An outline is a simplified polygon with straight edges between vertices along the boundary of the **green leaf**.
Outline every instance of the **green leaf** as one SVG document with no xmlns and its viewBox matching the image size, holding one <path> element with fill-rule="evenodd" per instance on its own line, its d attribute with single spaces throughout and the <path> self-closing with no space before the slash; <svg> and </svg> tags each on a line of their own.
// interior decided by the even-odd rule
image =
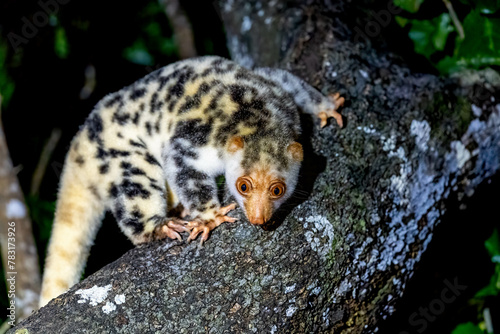
<svg viewBox="0 0 500 334">
<path fill-rule="evenodd" d="M 465 35 L 464 40 L 459 45 L 457 51 L 457 56 L 465 58 L 491 58 L 495 59 L 500 57 L 500 19 L 484 17 L 478 11 L 473 11 L 465 18 L 463 26 Z"/>
<path fill-rule="evenodd" d="M 419 9 L 424 0 L 394 0 L 394 4 L 399 7 L 411 13 L 416 13 Z"/>
<path fill-rule="evenodd" d="M 498 296 L 500 291 L 500 277 L 498 272 L 499 270 L 497 269 L 494 275 L 491 277 L 490 282 L 488 285 L 477 292 L 474 297 L 477 298 L 481 298 L 489 296 Z"/>
<path fill-rule="evenodd" d="M 494 230 L 492 234 L 485 242 L 485 246 L 489 253 L 492 258 L 496 256 L 500 256 L 500 237 L 498 229 L 494 229 Z"/>
<path fill-rule="evenodd" d="M 395 16 L 395 20 L 398 24 L 399 26 L 404 27 L 410 22 L 410 20 L 406 18 L 399 16 Z"/>
<path fill-rule="evenodd" d="M 13 93 L 15 85 L 9 76 L 7 70 L 7 57 L 8 47 L 4 40 L 0 39 L 0 94 L 2 97 L 2 105 L 5 106 L 7 105 Z"/>
<path fill-rule="evenodd" d="M 449 14 L 445 13 L 431 20 L 412 20 L 412 26 L 409 33 L 409 37 L 414 41 L 414 47 L 416 52 L 425 56 L 428 58 L 435 52 L 444 50 L 449 33 L 454 29 L 451 23 L 451 19 Z"/>
<path fill-rule="evenodd" d="M 485 248 L 487 249 L 493 263 L 497 263 L 495 267 L 495 271 L 488 285 L 476 293 L 475 297 L 495 296 L 499 295 L 500 289 L 500 265 L 497 261 L 500 256 L 500 237 L 499 232 L 496 228 L 492 234 L 485 242 Z"/>
<path fill-rule="evenodd" d="M 69 51 L 69 45 L 66 34 L 65 30 L 62 26 L 58 26 L 55 31 L 54 48 L 55 52 L 58 57 L 62 59 L 66 59 L 68 57 Z"/>
<path fill-rule="evenodd" d="M 434 47 L 440 51 L 444 50 L 449 33 L 453 31 L 454 27 L 452 26 L 451 19 L 449 14 L 443 14 L 438 17 L 436 22 L 438 25 L 437 29 L 432 39 Z"/>
<path fill-rule="evenodd" d="M 496 18 L 491 18 L 483 16 L 477 11 L 472 11 L 466 17 L 463 24 L 465 38 L 461 40 L 457 38 L 455 52 L 453 57 L 447 57 L 437 64 L 438 69 L 444 73 L 448 73 L 457 71 L 463 68 L 481 68 L 493 65 L 500 65 L 500 19 Z"/>
<path fill-rule="evenodd" d="M 452 331 L 452 334 L 484 334 L 484 332 L 476 325 L 471 322 L 466 322 L 468 323 L 460 324 Z"/>
</svg>

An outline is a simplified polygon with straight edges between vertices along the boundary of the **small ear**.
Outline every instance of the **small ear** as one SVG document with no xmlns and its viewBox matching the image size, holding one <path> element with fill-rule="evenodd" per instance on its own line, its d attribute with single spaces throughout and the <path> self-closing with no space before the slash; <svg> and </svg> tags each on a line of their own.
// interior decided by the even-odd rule
<svg viewBox="0 0 500 334">
<path fill-rule="evenodd" d="M 244 146 L 244 142 L 242 137 L 236 135 L 232 137 L 228 140 L 227 147 L 228 152 L 233 153 L 234 153 L 243 148 Z"/>
<path fill-rule="evenodd" d="M 295 161 L 300 162 L 303 160 L 303 149 L 301 144 L 297 142 L 293 142 L 288 146 L 287 150 L 292 156 Z"/>
</svg>

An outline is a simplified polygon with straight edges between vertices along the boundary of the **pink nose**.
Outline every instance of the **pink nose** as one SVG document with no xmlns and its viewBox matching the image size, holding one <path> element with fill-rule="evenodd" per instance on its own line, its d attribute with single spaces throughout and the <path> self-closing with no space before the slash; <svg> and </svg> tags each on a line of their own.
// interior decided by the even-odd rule
<svg viewBox="0 0 500 334">
<path fill-rule="evenodd" d="M 251 224 L 256 225 L 261 225 L 265 223 L 265 221 L 263 217 L 261 216 L 257 216 L 259 217 L 252 217 L 250 220 Z"/>
</svg>

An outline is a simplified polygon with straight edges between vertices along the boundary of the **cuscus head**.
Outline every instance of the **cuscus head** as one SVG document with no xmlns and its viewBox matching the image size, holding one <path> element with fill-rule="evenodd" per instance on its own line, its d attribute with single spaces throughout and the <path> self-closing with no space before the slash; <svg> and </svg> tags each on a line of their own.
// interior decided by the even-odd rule
<svg viewBox="0 0 500 334">
<path fill-rule="evenodd" d="M 229 157 L 226 172 L 226 184 L 240 206 L 244 210 L 249 221 L 254 225 L 262 225 L 269 221 L 274 213 L 292 194 L 296 186 L 301 162 L 303 158 L 302 145 L 295 141 L 285 142 L 274 141 L 270 142 L 257 142 L 247 141 L 239 136 L 234 136 L 228 140 L 227 149 Z"/>
</svg>

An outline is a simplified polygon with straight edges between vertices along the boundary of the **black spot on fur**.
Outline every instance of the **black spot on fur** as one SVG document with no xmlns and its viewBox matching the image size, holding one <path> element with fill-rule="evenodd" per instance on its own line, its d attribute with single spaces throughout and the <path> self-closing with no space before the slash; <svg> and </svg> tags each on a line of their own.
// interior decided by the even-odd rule
<svg viewBox="0 0 500 334">
<path fill-rule="evenodd" d="M 200 146 L 206 145 L 208 142 L 209 136 L 212 130 L 212 122 L 208 122 L 207 124 L 202 124 L 201 119 L 194 119 L 192 120 L 182 121 L 178 122 L 176 129 L 174 133 L 173 138 L 182 138 L 188 140 L 195 145 Z"/>
<path fill-rule="evenodd" d="M 136 112 L 134 115 L 134 116 L 132 120 L 132 121 L 136 126 L 138 123 L 140 115 L 139 112 Z"/>
<path fill-rule="evenodd" d="M 140 142 L 137 142 L 131 139 L 132 140 L 129 140 L 130 145 L 135 146 L 133 147 L 147 148 L 145 144 Z"/>
<path fill-rule="evenodd" d="M 198 181 L 202 181 L 208 179 L 208 175 L 197 170 L 193 168 L 185 166 L 185 167 L 181 169 L 177 175 L 176 180 L 177 184 L 182 187 L 188 186 L 187 185 L 188 181 L 193 180 Z"/>
<path fill-rule="evenodd" d="M 241 105 L 243 104 L 243 100 L 246 89 L 244 86 L 235 84 L 230 86 L 230 95 L 232 100 L 237 103 Z"/>
<path fill-rule="evenodd" d="M 169 112 L 173 112 L 176 104 L 177 102 L 177 100 L 173 100 L 175 101 L 171 101 L 168 105 L 168 108 Z"/>
<path fill-rule="evenodd" d="M 118 104 L 123 104 L 122 97 L 121 95 L 117 94 L 105 102 L 105 106 L 106 108 L 110 108 L 114 106 L 115 104 L 120 103 Z"/>
<path fill-rule="evenodd" d="M 85 162 L 84 158 L 83 157 L 79 155 L 79 156 L 76 157 L 75 162 L 80 166 L 82 166 Z"/>
<path fill-rule="evenodd" d="M 118 197 L 119 193 L 119 190 L 117 186 L 113 183 L 112 182 L 109 190 L 109 193 L 112 198 L 114 198 Z"/>
<path fill-rule="evenodd" d="M 200 184 L 194 189 L 184 189 L 183 191 L 186 197 L 190 198 L 195 207 L 190 207 L 191 210 L 196 209 L 201 209 L 216 196 L 216 189 L 210 185 L 204 184 Z"/>
<path fill-rule="evenodd" d="M 199 86 L 199 90 L 197 94 L 204 94 L 208 93 L 211 87 L 207 84 L 209 83 L 204 82 Z"/>
<path fill-rule="evenodd" d="M 155 92 L 152 96 L 150 103 L 150 111 L 151 113 L 155 113 L 156 111 L 160 110 L 164 103 L 165 102 L 158 101 L 158 93 Z"/>
<path fill-rule="evenodd" d="M 172 144 L 172 150 L 176 152 L 180 157 L 186 157 L 196 159 L 198 158 L 198 155 L 193 148 L 189 147 L 186 147 L 180 143 L 176 140 L 174 140 Z"/>
<path fill-rule="evenodd" d="M 117 123 L 121 125 L 125 125 L 128 121 L 130 117 L 130 113 L 129 115 L 128 113 L 124 114 L 118 111 L 113 114 L 113 116 L 112 121 Z"/>
<path fill-rule="evenodd" d="M 192 109 L 192 108 L 196 108 L 200 106 L 201 102 L 200 98 L 199 97 L 195 95 L 196 96 L 190 96 L 186 97 L 185 101 L 186 101 L 179 109 L 178 114 L 181 114 L 186 112 Z"/>
<path fill-rule="evenodd" d="M 134 101 L 135 101 L 140 98 L 144 96 L 146 92 L 146 89 L 142 88 L 141 88 L 133 91 L 132 92 L 130 95 L 130 98 Z"/>
<path fill-rule="evenodd" d="M 146 153 L 145 159 L 146 161 L 147 162 L 153 165 L 157 165 L 161 167 L 161 165 L 156 158 L 151 155 L 152 154 Z"/>
<path fill-rule="evenodd" d="M 150 187 L 154 189 L 160 191 L 158 192 L 163 193 L 163 189 L 159 186 L 153 183 L 150 183 Z"/>
<path fill-rule="evenodd" d="M 133 175 L 146 175 L 146 174 L 142 169 L 135 167 L 131 164 L 128 162 L 122 161 L 120 165 L 120 167 L 126 171 L 127 171 L 127 174 Z M 130 175 L 126 175 L 128 176 Z"/>
<path fill-rule="evenodd" d="M 175 155 L 174 157 L 173 155 L 174 164 L 175 162 L 176 167 L 180 167 L 185 166 L 184 162 L 183 157 L 179 155 Z"/>
<path fill-rule="evenodd" d="M 133 232 L 133 234 L 137 235 L 142 233 L 144 230 L 144 225 L 139 219 L 135 218 L 131 218 L 123 220 L 123 224 L 127 227 L 132 228 Z"/>
<path fill-rule="evenodd" d="M 129 163 L 124 161 L 122 161 L 120 165 L 121 168 L 124 169 L 128 169 L 132 167 L 133 166 Z"/>
<path fill-rule="evenodd" d="M 213 60 L 211 65 L 214 67 L 217 67 L 223 64 L 225 60 L 222 58 L 217 58 Z"/>
<path fill-rule="evenodd" d="M 212 68 L 208 68 L 206 69 L 201 73 L 201 77 L 205 77 L 212 73 L 215 70 Z"/>
<path fill-rule="evenodd" d="M 251 81 L 251 77 L 248 71 L 246 70 L 241 69 L 235 74 L 235 78 L 238 80 L 245 81 Z"/>
<path fill-rule="evenodd" d="M 122 203 L 118 202 L 117 202 L 114 207 L 114 208 L 113 212 L 115 217 L 117 221 L 121 221 L 123 218 L 125 214 L 125 209 Z"/>
<path fill-rule="evenodd" d="M 218 100 L 224 95 L 224 91 L 222 90 L 218 90 L 211 100 L 209 105 L 208 108 L 203 112 L 206 113 L 210 110 L 214 110 L 217 108 L 218 104 Z"/>
<path fill-rule="evenodd" d="M 134 218 L 140 219 L 144 218 L 144 215 L 140 210 L 136 209 L 135 210 L 131 212 L 131 214 L 133 217 Z"/>
<path fill-rule="evenodd" d="M 159 78 L 159 82 L 160 84 L 158 90 L 162 90 L 168 82 L 169 81 L 171 77 L 169 76 L 163 76 Z"/>
<path fill-rule="evenodd" d="M 238 123 L 236 122 L 227 122 L 219 127 L 215 136 L 215 140 L 221 145 L 225 145 L 229 137 L 233 136 L 237 133 L 237 129 Z"/>
<path fill-rule="evenodd" d="M 99 137 L 103 130 L 103 124 L 102 119 L 98 113 L 94 112 L 87 118 L 86 122 L 86 126 L 88 130 L 88 137 L 90 141 L 98 141 Z"/>
<path fill-rule="evenodd" d="M 109 172 L 109 164 L 104 164 L 100 166 L 99 169 L 100 174 L 105 174 Z"/>
<path fill-rule="evenodd" d="M 152 134 L 151 125 L 149 122 L 146 122 L 145 125 L 146 130 L 149 136 L 153 135 Z"/>
<path fill-rule="evenodd" d="M 191 78 L 194 73 L 193 69 L 188 67 L 182 74 L 180 74 L 179 78 L 175 84 L 170 88 L 169 93 L 172 97 L 174 96 L 178 98 L 182 97 L 184 95 L 185 89 L 184 87 L 186 82 Z"/>
<path fill-rule="evenodd" d="M 104 149 L 102 146 L 99 146 L 98 149 L 96 156 L 98 159 L 102 160 L 110 154 L 105 150 Z"/>
<path fill-rule="evenodd" d="M 112 158 L 121 157 L 126 157 L 130 155 L 130 152 L 128 151 L 119 150 L 115 149 L 110 149 L 109 152 Z"/>
<path fill-rule="evenodd" d="M 134 198 L 139 197 L 143 199 L 148 199 L 150 196 L 150 192 L 146 189 L 144 188 L 142 184 L 135 182 L 130 181 L 132 180 L 124 179 L 120 185 L 120 190 L 129 198 Z"/>
</svg>

